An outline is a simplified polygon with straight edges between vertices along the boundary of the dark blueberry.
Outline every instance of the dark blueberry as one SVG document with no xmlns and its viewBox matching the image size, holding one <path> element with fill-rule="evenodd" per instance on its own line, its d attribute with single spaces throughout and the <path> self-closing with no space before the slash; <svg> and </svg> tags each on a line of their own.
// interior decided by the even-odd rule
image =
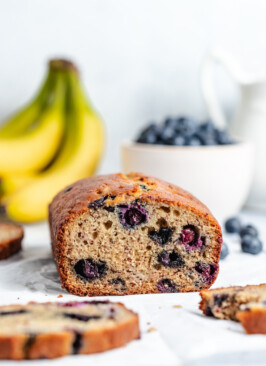
<svg viewBox="0 0 266 366">
<path fill-rule="evenodd" d="M 74 340 L 72 346 L 72 350 L 73 354 L 78 354 L 82 346 L 82 334 L 78 332 L 74 332 L 75 338 L 74 336 Z"/>
<path fill-rule="evenodd" d="M 198 262 L 197 261 L 195 268 L 196 271 L 202 276 L 206 283 L 211 283 L 216 276 L 218 268 L 219 267 L 215 264 L 209 264 Z"/>
<path fill-rule="evenodd" d="M 180 135 L 178 135 L 174 136 L 169 142 L 169 145 L 180 146 L 184 146 L 186 144 L 186 140 L 184 136 Z"/>
<path fill-rule="evenodd" d="M 157 284 L 157 287 L 160 292 L 169 293 L 174 293 L 179 292 L 179 291 L 176 286 L 171 280 L 166 278 L 166 279 L 159 280 Z"/>
<path fill-rule="evenodd" d="M 116 195 L 110 195 L 110 197 L 113 201 L 116 197 Z"/>
<path fill-rule="evenodd" d="M 213 317 L 214 316 L 212 311 L 210 307 L 208 305 L 205 310 L 205 315 L 211 317 Z"/>
<path fill-rule="evenodd" d="M 29 313 L 28 312 L 27 310 L 20 309 L 22 310 L 5 311 L 1 311 L 0 314 L 0 316 L 13 315 L 17 315 L 25 313 Z"/>
<path fill-rule="evenodd" d="M 172 128 L 168 126 L 167 126 L 163 128 L 161 133 L 160 135 L 160 139 L 166 144 L 172 144 L 172 140 L 175 136 L 176 133 L 174 128 Z"/>
<path fill-rule="evenodd" d="M 223 305 L 221 304 L 229 298 L 229 295 L 227 294 L 217 294 L 215 295 L 214 296 L 214 305 L 216 305 L 220 307 L 221 306 Z"/>
<path fill-rule="evenodd" d="M 118 208 L 118 215 L 121 223 L 124 228 L 129 229 L 135 228 L 137 226 L 144 223 L 147 223 L 148 219 L 148 213 L 145 208 L 137 203 L 138 202 L 134 202 L 130 204 L 122 204 L 117 206 Z"/>
<path fill-rule="evenodd" d="M 180 117 L 177 122 L 177 125 L 176 130 L 178 133 L 179 134 L 184 137 L 189 137 L 193 135 L 197 130 L 197 123 L 194 119 L 185 117 Z"/>
<path fill-rule="evenodd" d="M 225 222 L 225 228 L 228 233 L 239 233 L 241 229 L 241 223 L 239 219 L 240 218 L 234 217 L 230 218 Z"/>
<path fill-rule="evenodd" d="M 91 259 L 82 259 L 77 262 L 74 267 L 76 273 L 82 277 L 86 279 L 91 280 L 97 279 L 101 277 L 105 274 L 106 270 L 106 264 L 104 261 L 100 261 L 97 263 L 95 262 Z"/>
<path fill-rule="evenodd" d="M 112 284 L 117 285 L 125 286 L 125 282 L 122 278 L 118 277 L 111 280 Z"/>
<path fill-rule="evenodd" d="M 226 243 L 223 242 L 221 249 L 220 257 L 220 261 L 221 260 L 225 259 L 228 255 L 229 253 L 229 249 Z"/>
<path fill-rule="evenodd" d="M 243 227 L 240 231 L 240 236 L 242 239 L 245 235 L 249 235 L 253 237 L 258 237 L 258 230 L 252 225 L 247 225 Z"/>
<path fill-rule="evenodd" d="M 101 198 L 90 203 L 88 206 L 90 208 L 96 209 L 103 206 L 104 205 L 104 201 L 108 198 L 108 196 L 105 196 L 101 197 Z"/>
<path fill-rule="evenodd" d="M 201 238 L 197 232 L 195 227 L 192 225 L 188 225 L 184 227 L 180 235 L 180 242 L 185 245 L 186 250 L 199 249 L 203 246 L 204 243 L 203 238 Z"/>
<path fill-rule="evenodd" d="M 149 238 L 161 245 L 164 245 L 170 241 L 171 241 L 174 230 L 168 227 L 162 227 L 157 231 L 153 230 L 148 233 Z"/>
<path fill-rule="evenodd" d="M 170 252 L 163 250 L 158 256 L 158 260 L 162 265 L 167 266 L 173 268 L 183 267 L 185 263 L 180 254 L 174 251 Z"/>
<path fill-rule="evenodd" d="M 207 135 L 212 136 L 214 136 L 216 132 L 216 128 L 212 121 L 207 121 L 201 124 L 200 125 L 198 129 L 203 132 Z"/>
<path fill-rule="evenodd" d="M 195 135 L 193 136 L 192 136 L 186 139 L 186 145 L 189 146 L 201 146 L 202 144 L 202 143 L 199 137 Z"/>
<path fill-rule="evenodd" d="M 246 236 L 242 237 L 241 244 L 242 251 L 246 253 L 254 254 L 254 255 L 258 254 L 262 251 L 263 247 L 261 240 L 259 240 L 259 238 L 249 235 L 244 235 Z"/>
<path fill-rule="evenodd" d="M 164 123 L 164 126 L 169 127 L 172 129 L 176 129 L 177 127 L 178 120 L 175 118 L 170 117 L 166 118 L 166 119 Z"/>
<path fill-rule="evenodd" d="M 66 188 L 64 192 L 65 193 L 66 193 L 72 190 L 73 189 L 72 185 L 71 187 Z"/>
<path fill-rule="evenodd" d="M 100 319 L 102 317 L 98 315 L 91 315 L 81 314 L 67 313 L 63 313 L 64 317 L 71 318 L 69 319 L 77 320 L 85 322 L 92 320 Z"/>
<path fill-rule="evenodd" d="M 115 211 L 115 207 L 113 206 L 105 206 L 103 207 L 106 211 L 110 212 L 114 212 Z"/>
<path fill-rule="evenodd" d="M 143 143 L 153 144 L 157 143 L 158 139 L 159 134 L 160 136 L 161 129 L 159 126 L 153 123 L 143 130 L 137 139 L 136 142 Z"/>
<path fill-rule="evenodd" d="M 28 336 L 28 337 L 25 343 L 24 344 L 24 348 L 23 346 L 25 357 L 27 360 L 29 357 L 29 353 L 30 349 L 34 343 L 36 339 L 36 334 L 32 333 L 31 332 Z"/>
<path fill-rule="evenodd" d="M 216 133 L 216 140 L 218 144 L 223 145 L 232 144 L 233 141 L 231 139 L 227 131 L 225 130 L 218 130 L 217 128 Z"/>
</svg>

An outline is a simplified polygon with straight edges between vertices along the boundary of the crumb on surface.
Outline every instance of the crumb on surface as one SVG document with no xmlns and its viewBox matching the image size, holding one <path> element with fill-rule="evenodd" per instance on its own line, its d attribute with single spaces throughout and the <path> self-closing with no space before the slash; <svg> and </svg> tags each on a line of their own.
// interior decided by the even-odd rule
<svg viewBox="0 0 266 366">
<path fill-rule="evenodd" d="M 62 298 L 64 296 L 61 294 L 56 297 L 58 298 Z"/>
<path fill-rule="evenodd" d="M 147 321 L 147 325 L 150 325 L 152 323 L 148 322 Z"/>
<path fill-rule="evenodd" d="M 179 309 L 183 307 L 180 305 L 173 305 L 173 308 L 176 308 Z"/>
<path fill-rule="evenodd" d="M 151 327 L 146 331 L 149 333 L 157 331 L 157 328 L 153 327 Z"/>
</svg>

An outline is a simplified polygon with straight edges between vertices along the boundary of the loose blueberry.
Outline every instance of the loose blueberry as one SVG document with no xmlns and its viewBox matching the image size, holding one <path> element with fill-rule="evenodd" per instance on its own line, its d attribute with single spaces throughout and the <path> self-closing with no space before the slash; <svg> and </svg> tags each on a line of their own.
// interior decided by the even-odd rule
<svg viewBox="0 0 266 366">
<path fill-rule="evenodd" d="M 209 264 L 198 262 L 197 261 L 195 268 L 196 271 L 201 275 L 205 282 L 206 283 L 208 284 L 212 282 L 216 276 L 218 268 L 219 267 L 215 264 Z"/>
<path fill-rule="evenodd" d="M 228 233 L 239 233 L 241 229 L 241 223 L 239 219 L 240 218 L 234 217 L 230 218 L 225 222 L 225 228 Z"/>
<path fill-rule="evenodd" d="M 175 118 L 169 117 L 165 119 L 164 125 L 165 127 L 169 127 L 174 130 L 178 127 L 177 126 L 178 120 Z"/>
<path fill-rule="evenodd" d="M 245 235 L 249 235 L 253 237 L 258 237 L 258 230 L 252 225 L 247 225 L 243 227 L 240 231 L 240 236 L 242 239 Z"/>
<path fill-rule="evenodd" d="M 80 276 L 88 280 L 92 280 L 97 279 L 101 277 L 105 274 L 106 270 L 106 264 L 104 261 L 100 261 L 97 263 L 95 262 L 91 259 L 82 259 L 77 262 L 74 267 L 75 272 Z"/>
<path fill-rule="evenodd" d="M 260 253 L 262 250 L 263 249 L 263 245 L 261 241 L 256 237 L 249 235 L 244 235 L 246 236 L 242 237 L 241 243 L 241 247 L 243 252 L 248 253 L 255 255 Z"/>
<path fill-rule="evenodd" d="M 77 320 L 85 322 L 87 322 L 91 320 L 96 320 L 101 318 L 101 316 L 97 315 L 91 315 L 81 314 L 67 313 L 63 313 L 64 317 L 71 318 L 69 319 Z"/>
<path fill-rule="evenodd" d="M 179 292 L 179 291 L 176 286 L 171 280 L 166 278 L 166 279 L 159 280 L 157 284 L 157 287 L 160 292 L 169 293 L 174 293 Z"/>
<path fill-rule="evenodd" d="M 160 245 L 164 245 L 169 242 L 171 241 L 174 230 L 168 227 L 163 227 L 158 230 L 160 231 L 153 230 L 148 233 L 149 238 L 156 242 Z"/>
<path fill-rule="evenodd" d="M 185 263 L 180 254 L 174 251 L 170 252 L 163 250 L 158 256 L 158 262 L 165 266 L 167 266 L 173 268 L 183 267 Z"/>
<path fill-rule="evenodd" d="M 197 232 L 195 227 L 192 225 L 186 225 L 181 232 L 179 241 L 185 246 L 186 250 L 199 249 L 203 246 L 203 241 L 202 239 Z"/>
<path fill-rule="evenodd" d="M 103 206 L 104 205 L 104 201 L 109 197 L 107 196 L 103 196 L 103 197 L 90 203 L 88 206 L 90 208 L 96 209 Z"/>
<path fill-rule="evenodd" d="M 220 257 L 220 261 L 221 260 L 225 259 L 228 255 L 229 254 L 229 250 L 227 244 L 223 242 L 221 249 Z"/>
<path fill-rule="evenodd" d="M 134 202 L 130 204 L 122 204 L 117 206 L 118 210 L 118 216 L 121 223 L 124 228 L 129 229 L 135 228 L 137 226 L 144 223 L 147 223 L 148 219 L 148 213 L 144 207 L 140 205 L 136 202 Z"/>
</svg>

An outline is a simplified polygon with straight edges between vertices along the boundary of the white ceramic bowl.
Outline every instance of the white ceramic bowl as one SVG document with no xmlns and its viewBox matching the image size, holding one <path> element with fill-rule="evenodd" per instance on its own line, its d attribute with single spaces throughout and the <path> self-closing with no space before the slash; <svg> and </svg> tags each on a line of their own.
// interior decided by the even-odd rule
<svg viewBox="0 0 266 366">
<path fill-rule="evenodd" d="M 144 173 L 164 180 L 177 185 L 190 192 L 207 205 L 213 213 L 221 222 L 227 218 L 237 213 L 245 202 L 251 186 L 253 174 L 253 148 L 251 144 L 247 142 L 240 142 L 230 145 L 190 147 L 188 146 L 181 147 L 143 144 L 132 142 L 124 142 L 121 148 L 122 170 L 125 174 L 132 171 Z"/>
</svg>

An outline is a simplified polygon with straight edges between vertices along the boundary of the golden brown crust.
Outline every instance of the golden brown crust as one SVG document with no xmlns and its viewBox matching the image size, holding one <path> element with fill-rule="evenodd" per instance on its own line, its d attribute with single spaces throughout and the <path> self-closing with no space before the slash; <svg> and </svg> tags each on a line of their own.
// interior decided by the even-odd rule
<svg viewBox="0 0 266 366">
<path fill-rule="evenodd" d="M 30 335 L 26 334 L 17 334 L 10 336 L 6 336 L 0 335 L 0 359 L 20 360 L 27 359 L 37 359 L 46 358 L 51 359 L 73 354 L 73 344 L 76 335 L 74 331 L 61 331 L 63 332 L 53 333 L 37 334 L 34 338 Z M 133 315 L 129 320 L 122 323 L 116 324 L 111 328 L 100 330 L 93 330 L 81 333 L 82 338 L 81 347 L 76 354 L 87 354 L 98 353 L 124 346 L 129 342 L 140 338 L 139 319 L 137 314 L 132 311 L 128 310 Z M 124 304 L 120 303 L 115 303 L 125 307 Z M 33 304 L 34 302 L 28 303 Z"/>
<path fill-rule="evenodd" d="M 88 205 L 92 202 L 99 199 L 104 196 L 117 196 L 112 200 L 107 197 L 106 204 L 117 205 L 125 198 L 139 199 L 143 201 L 149 202 L 153 201 L 175 206 L 180 206 L 208 221 L 213 227 L 216 234 L 215 240 L 216 244 L 213 248 L 214 263 L 218 265 L 219 261 L 222 239 L 222 234 L 220 226 L 208 208 L 190 193 L 174 185 L 152 177 L 139 173 L 131 173 L 127 175 L 119 174 L 114 174 L 92 177 L 78 181 L 57 194 L 49 206 L 49 219 L 52 249 L 60 277 L 63 288 L 67 289 L 70 293 L 81 296 L 115 295 L 134 294 L 158 293 L 158 291 L 148 289 L 144 287 L 136 288 L 133 290 L 129 289 L 126 293 L 111 293 L 110 291 L 98 293 L 94 291 L 84 292 L 80 289 L 75 288 L 72 284 L 67 282 L 67 275 L 64 268 L 64 249 L 63 245 L 64 235 L 64 228 L 67 223 L 71 221 L 78 215 L 89 210 Z M 140 188 L 140 184 L 144 184 L 151 189 L 145 192 Z M 206 286 L 210 287 L 217 277 L 214 277 L 212 282 Z M 184 289 L 180 291 L 190 291 Z"/>
<path fill-rule="evenodd" d="M 20 251 L 22 247 L 21 244 L 22 240 L 24 236 L 24 232 L 21 226 L 16 225 L 12 224 L 0 223 L 0 230 L 7 231 L 11 231 L 15 229 L 16 233 L 15 237 L 3 240 L 0 240 L 0 260 L 9 258 L 11 256 Z"/>
<path fill-rule="evenodd" d="M 247 334 L 266 334 L 266 308 L 258 308 L 256 309 L 252 309 L 243 311 L 239 311 L 237 314 L 237 318 L 241 323 Z"/>
</svg>

